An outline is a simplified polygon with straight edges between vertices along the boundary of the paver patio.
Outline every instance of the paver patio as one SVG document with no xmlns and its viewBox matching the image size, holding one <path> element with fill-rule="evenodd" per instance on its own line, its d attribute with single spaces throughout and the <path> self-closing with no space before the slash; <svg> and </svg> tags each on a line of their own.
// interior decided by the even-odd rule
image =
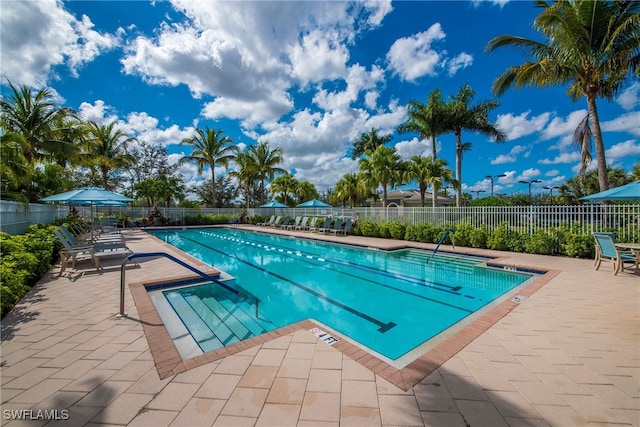
<svg viewBox="0 0 640 427">
<path fill-rule="evenodd" d="M 617 425 L 640 426 L 640 273 L 627 270 L 615 276 L 606 266 L 595 272 L 593 261 L 459 248 L 467 252 L 495 255 L 510 263 L 560 271 L 547 283 L 406 392 L 343 352 L 322 342 L 303 329 L 292 329 L 235 353 L 161 379 L 144 330 L 144 312 L 139 314 L 128 286 L 125 293 L 126 318 L 115 318 L 119 308 L 120 261 L 103 259 L 104 270 L 97 272 L 85 265 L 69 277 L 56 277 L 59 267 L 55 267 L 18 306 L 16 311 L 2 320 L 1 367 L 2 426 L 49 424 L 42 409 L 48 417 L 58 416 L 60 425 L 205 426 L 257 425 L 262 426 L 444 426 L 532 426 Z M 126 267 L 127 283 L 149 281 L 184 275 L 186 270 L 164 259 L 141 259 L 138 266 Z M 199 268 L 202 264 L 140 231 L 125 230 L 128 244 L 136 252 L 167 251 Z M 319 237 L 382 247 L 399 242 L 357 237 Z M 18 415 L 41 419 L 27 421 L 14 419 Z"/>
</svg>

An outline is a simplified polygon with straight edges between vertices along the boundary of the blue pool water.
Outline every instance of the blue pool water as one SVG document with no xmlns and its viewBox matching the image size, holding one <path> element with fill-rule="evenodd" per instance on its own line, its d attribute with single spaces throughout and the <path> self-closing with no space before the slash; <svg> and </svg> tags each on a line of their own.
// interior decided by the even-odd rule
<svg viewBox="0 0 640 427">
<path fill-rule="evenodd" d="M 527 281 L 533 274 L 487 267 L 485 258 L 454 255 L 440 252 L 431 258 L 432 252 L 413 249 L 387 251 L 223 228 L 154 231 L 153 235 L 236 278 L 222 286 L 218 282 L 163 291 L 164 295 L 204 352 L 309 318 L 316 320 L 390 359 L 395 360 L 477 311 L 505 293 Z M 255 303 L 256 297 L 259 301 L 257 318 Z"/>
</svg>

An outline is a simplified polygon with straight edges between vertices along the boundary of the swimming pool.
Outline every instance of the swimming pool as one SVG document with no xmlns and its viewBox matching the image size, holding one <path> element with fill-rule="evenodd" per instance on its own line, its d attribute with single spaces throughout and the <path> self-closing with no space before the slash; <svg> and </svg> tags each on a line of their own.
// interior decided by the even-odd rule
<svg viewBox="0 0 640 427">
<path fill-rule="evenodd" d="M 487 258 L 464 256 L 439 252 L 433 258 L 431 252 L 414 249 L 389 251 L 225 228 L 166 230 L 151 231 L 155 236 L 224 272 L 235 279 L 220 283 L 213 283 L 162 290 L 162 294 L 184 323 L 190 334 L 204 352 L 309 318 L 314 319 L 390 360 L 396 360 L 530 279 L 533 273 L 491 268 L 486 265 Z M 256 318 L 256 298 L 260 302 Z"/>
</svg>

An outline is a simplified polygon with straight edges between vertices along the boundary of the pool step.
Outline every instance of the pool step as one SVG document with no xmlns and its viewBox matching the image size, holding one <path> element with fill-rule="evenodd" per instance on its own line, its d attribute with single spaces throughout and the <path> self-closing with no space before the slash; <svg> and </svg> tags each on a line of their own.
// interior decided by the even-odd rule
<svg viewBox="0 0 640 427">
<path fill-rule="evenodd" d="M 203 297 L 197 294 L 183 295 L 173 292 L 169 297 L 169 301 L 185 324 L 188 325 L 188 330 L 204 352 L 211 351 L 243 340 L 267 332 L 249 313 L 255 311 L 255 307 L 243 300 L 235 302 L 228 298 L 222 298 L 218 299 L 211 296 Z"/>
</svg>

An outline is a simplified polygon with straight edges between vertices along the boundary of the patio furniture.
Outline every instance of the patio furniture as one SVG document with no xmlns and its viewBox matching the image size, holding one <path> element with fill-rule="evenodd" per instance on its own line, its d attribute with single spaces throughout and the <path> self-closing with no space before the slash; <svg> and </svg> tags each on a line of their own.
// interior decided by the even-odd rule
<svg viewBox="0 0 640 427">
<path fill-rule="evenodd" d="M 121 242 L 113 243 L 108 243 L 85 245 L 72 245 L 60 230 L 54 230 L 54 233 L 62 243 L 64 248 L 60 251 L 61 263 L 61 269 L 58 276 L 60 276 L 65 272 L 68 265 L 70 264 L 72 269 L 76 269 L 78 261 L 91 260 L 96 269 L 100 270 L 100 258 L 108 256 L 127 256 L 134 252 Z"/>
<path fill-rule="evenodd" d="M 332 226 L 328 227 L 323 227 L 318 230 L 318 232 L 321 232 L 325 234 L 328 232 L 341 229 L 342 226 L 344 221 L 342 218 L 336 218 L 335 221 Z"/>
<path fill-rule="evenodd" d="M 276 215 L 272 215 L 268 221 L 264 222 L 257 223 L 258 226 L 270 226 L 275 221 Z"/>
<path fill-rule="evenodd" d="M 326 217 L 323 224 L 319 226 L 317 225 L 317 221 L 314 221 L 310 227 L 308 228 L 309 232 L 317 232 L 321 229 L 323 228 L 327 228 L 331 225 L 332 219 L 331 217 Z"/>
<path fill-rule="evenodd" d="M 346 236 L 352 227 L 352 218 L 347 218 L 342 227 L 336 229 L 336 228 L 331 229 L 330 232 L 336 234 L 334 235 L 339 235 L 341 234 Z"/>
<path fill-rule="evenodd" d="M 638 268 L 640 261 L 640 257 L 631 250 L 623 250 L 620 246 L 620 244 L 616 245 L 615 241 L 615 237 L 613 233 L 605 232 L 594 232 L 593 235 L 596 242 L 596 248 L 595 269 L 598 270 L 603 261 L 608 261 L 613 263 L 613 271 L 615 275 L 624 270 L 624 263 L 632 263 L 636 269 Z"/>
</svg>

